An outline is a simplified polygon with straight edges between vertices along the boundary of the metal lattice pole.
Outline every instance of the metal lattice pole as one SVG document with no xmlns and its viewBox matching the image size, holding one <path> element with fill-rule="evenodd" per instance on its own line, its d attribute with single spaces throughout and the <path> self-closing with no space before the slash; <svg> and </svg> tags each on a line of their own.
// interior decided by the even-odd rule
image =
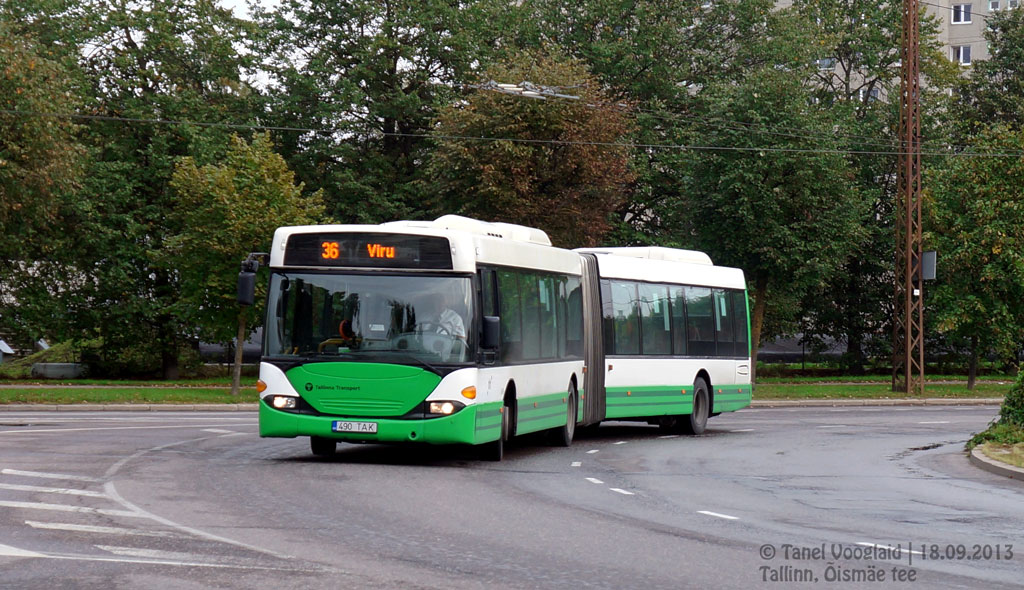
<svg viewBox="0 0 1024 590">
<path fill-rule="evenodd" d="M 900 146 L 898 161 L 898 186 L 895 215 L 896 240 L 893 357 L 893 390 L 923 396 L 924 376 L 923 300 L 923 287 L 921 281 L 922 239 L 920 138 L 919 29 L 919 0 L 904 0 L 902 44 L 900 122 L 899 126 Z"/>
</svg>

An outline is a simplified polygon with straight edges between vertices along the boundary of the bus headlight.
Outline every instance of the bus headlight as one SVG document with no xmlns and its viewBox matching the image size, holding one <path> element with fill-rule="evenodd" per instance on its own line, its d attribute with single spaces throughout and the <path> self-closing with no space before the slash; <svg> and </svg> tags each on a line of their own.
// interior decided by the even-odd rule
<svg viewBox="0 0 1024 590">
<path fill-rule="evenodd" d="M 464 407 L 464 405 L 458 402 L 444 401 L 440 401 L 436 402 L 429 402 L 428 407 L 429 414 L 446 415 L 450 415 Z"/>
<path fill-rule="evenodd" d="M 275 408 L 280 410 L 295 409 L 297 406 L 297 400 L 294 396 L 274 395 L 270 399 L 270 405 Z"/>
</svg>

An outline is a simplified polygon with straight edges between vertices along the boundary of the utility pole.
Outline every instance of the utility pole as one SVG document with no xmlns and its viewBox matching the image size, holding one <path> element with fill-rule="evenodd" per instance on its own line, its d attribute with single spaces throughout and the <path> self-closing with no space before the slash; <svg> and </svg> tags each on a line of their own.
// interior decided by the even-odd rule
<svg viewBox="0 0 1024 590">
<path fill-rule="evenodd" d="M 901 78 L 898 169 L 897 173 L 898 185 L 895 212 L 895 225 L 896 235 L 893 355 L 893 391 L 923 396 L 924 378 L 923 289 L 921 269 L 922 255 L 920 125 L 919 36 L 919 0 L 904 0 L 901 60 Z"/>
</svg>

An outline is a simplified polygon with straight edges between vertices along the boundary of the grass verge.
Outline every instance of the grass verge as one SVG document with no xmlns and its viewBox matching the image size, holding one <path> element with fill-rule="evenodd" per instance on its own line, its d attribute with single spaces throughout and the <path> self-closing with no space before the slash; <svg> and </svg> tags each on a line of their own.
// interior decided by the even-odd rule
<svg viewBox="0 0 1024 590">
<path fill-rule="evenodd" d="M 120 387 L 115 388 L 101 387 L 50 388 L 46 387 L 30 388 L 0 388 L 0 404 L 220 404 L 255 403 L 258 399 L 255 389 L 250 387 L 244 387 L 238 396 L 232 396 L 229 389 L 217 388 L 182 387 L 178 388 L 130 387 Z"/>
<path fill-rule="evenodd" d="M 1009 464 L 1020 468 L 1024 468 L 1024 442 L 1012 445 L 993 443 L 983 443 L 980 447 L 982 453 L 991 459 Z"/>
<path fill-rule="evenodd" d="M 893 392 L 890 383 L 787 383 L 763 383 L 759 381 L 754 388 L 754 399 L 800 400 L 807 399 L 905 399 L 909 397 L 906 393 Z M 968 390 L 964 384 L 925 383 L 924 398 L 1003 398 L 1010 388 L 1010 383 L 988 382 L 978 382 L 973 390 Z"/>
</svg>

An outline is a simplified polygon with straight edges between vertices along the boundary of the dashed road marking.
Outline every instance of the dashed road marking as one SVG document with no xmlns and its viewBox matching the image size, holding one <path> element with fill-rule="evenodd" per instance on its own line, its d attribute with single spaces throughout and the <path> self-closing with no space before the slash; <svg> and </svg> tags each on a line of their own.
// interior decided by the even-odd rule
<svg viewBox="0 0 1024 590">
<path fill-rule="evenodd" d="M 1 469 L 0 474 L 49 479 L 59 479 L 73 481 L 98 482 L 102 482 L 102 479 L 92 477 L 77 475 L 50 473 L 9 469 Z"/>
<path fill-rule="evenodd" d="M 598 449 L 595 449 L 587 451 L 587 454 L 594 454 L 599 452 L 599 450 Z"/>
<path fill-rule="evenodd" d="M 235 434 L 235 431 L 226 430 L 214 428 L 207 428 L 202 430 L 203 432 L 207 432 L 219 434 Z"/>
<path fill-rule="evenodd" d="M 612 491 L 625 495 L 635 495 L 634 493 L 623 489 L 617 488 L 608 488 Z"/>
<path fill-rule="evenodd" d="M 664 435 L 657 437 L 660 439 L 670 439 L 677 438 L 680 436 L 678 435 Z"/>
<path fill-rule="evenodd" d="M 16 491 L 23 491 L 41 493 L 51 493 L 73 495 L 93 497 L 106 497 L 104 493 L 100 492 L 85 490 L 58 488 L 38 486 L 0 483 L 0 489 Z"/>
<path fill-rule="evenodd" d="M 756 429 L 751 428 L 748 428 L 744 429 L 736 429 L 729 431 L 733 433 L 747 432 L 751 432 L 755 430 Z"/>
<path fill-rule="evenodd" d="M 25 521 L 25 524 L 33 528 L 52 530 L 60 530 L 70 532 L 105 534 L 132 536 L 165 537 L 181 537 L 181 535 L 167 531 L 152 531 L 131 529 L 119 527 L 114 527 L 85 525 L 69 523 L 60 523 L 29 521 Z"/>
<path fill-rule="evenodd" d="M 714 517 L 730 520 L 737 520 L 740 518 L 734 516 L 708 511 L 697 511 L 698 513 Z"/>
<path fill-rule="evenodd" d="M 616 445 L 620 445 L 627 444 L 628 441 L 619 441 L 612 444 Z"/>
<path fill-rule="evenodd" d="M 579 461 L 575 461 L 571 463 L 571 467 L 580 467 L 582 464 L 583 463 Z"/>
<path fill-rule="evenodd" d="M 588 477 L 587 476 L 586 480 L 592 483 L 597 484 L 601 484 L 605 483 L 603 481 L 596 478 Z"/>
<path fill-rule="evenodd" d="M 100 514 L 111 516 L 130 517 L 144 517 L 147 515 L 131 511 L 123 510 L 103 509 L 81 506 L 74 506 L 59 504 L 54 504 L 30 502 L 6 501 L 0 501 L 0 507 L 27 509 L 34 509 L 55 511 Z"/>
<path fill-rule="evenodd" d="M 857 542 L 856 545 L 875 548 L 879 548 L 891 551 L 893 551 L 898 548 L 890 545 L 885 545 L 867 542 Z M 919 551 L 908 550 L 909 553 L 917 555 L 923 555 L 923 553 Z"/>
</svg>

